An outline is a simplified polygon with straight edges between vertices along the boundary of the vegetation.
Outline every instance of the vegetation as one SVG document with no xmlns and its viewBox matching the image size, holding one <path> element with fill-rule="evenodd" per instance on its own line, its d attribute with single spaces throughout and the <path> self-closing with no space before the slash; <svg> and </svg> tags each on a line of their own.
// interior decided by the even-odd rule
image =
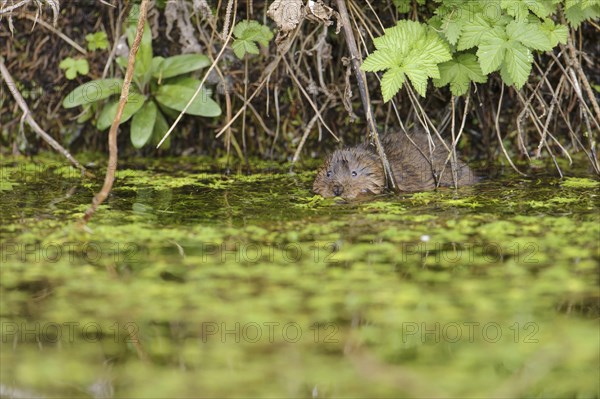
<svg viewBox="0 0 600 399">
<path fill-rule="evenodd" d="M 433 2 L 401 0 L 366 3 L 355 0 L 347 2 L 364 61 L 362 70 L 380 73 L 366 75 L 377 122 L 381 130 L 418 127 L 450 137 L 464 154 L 492 162 L 499 158 L 534 161 L 549 156 L 562 175 L 560 156 L 569 161 L 581 151 L 599 174 L 596 146 L 600 109 L 595 98 L 598 86 L 592 49 L 598 26 L 594 21 L 600 14 L 598 1 L 582 0 L 481 1 L 441 0 Z M 328 132 L 347 143 L 355 143 L 364 137 L 366 122 L 360 106 L 360 94 L 343 61 L 348 52 L 335 9 L 318 2 L 307 8 L 301 2 L 245 3 L 228 2 L 219 9 L 210 9 L 205 2 L 155 2 L 136 65 L 136 84 L 122 122 L 129 126 L 131 142 L 148 155 L 156 152 L 147 143 L 156 143 L 189 100 L 203 79 L 203 90 L 187 110 L 174 135 L 174 146 L 159 148 L 162 153 L 213 153 L 232 148 L 241 160 L 250 155 L 300 159 L 312 149 L 320 153 L 333 147 L 336 141 Z M 26 44 L 47 37 L 48 24 L 29 33 L 26 4 L 2 16 L 14 33 L 10 40 L 13 57 L 2 50 L 15 71 L 23 70 L 26 75 L 16 78 L 25 94 L 40 85 L 54 113 L 38 112 L 39 101 L 30 104 L 32 111 L 64 145 L 74 149 L 104 149 L 103 134 L 87 129 L 83 136 L 79 124 L 92 124 L 100 130 L 106 129 L 114 114 L 116 103 L 108 97 L 118 94 L 128 48 L 119 37 L 124 28 L 130 48 L 135 22 L 135 10 L 125 18 L 135 1 L 114 1 L 115 8 L 94 0 L 79 8 L 63 4 L 61 26 L 63 35 L 75 42 L 85 43 L 89 52 L 75 56 L 76 47 L 66 48 L 55 34 L 39 55 L 50 65 L 61 65 L 71 82 L 49 88 L 52 79 L 31 68 L 19 68 L 34 55 Z M 11 132 L 20 115 L 2 101 L 2 142 L 30 152 L 39 145 Z M 168 76 L 156 68 L 176 61 L 187 66 Z M 57 19 L 57 1 L 34 3 L 47 5 Z M 92 86 L 97 98 L 78 96 Z M 67 110 L 55 108 L 66 92 L 72 92 L 63 102 Z M 213 72 L 203 77 L 198 71 L 214 64 Z M 85 107 L 78 117 L 69 110 L 79 106 Z M 77 28 L 68 21 L 84 21 Z M 132 153 L 122 141 L 121 150 Z M 214 96 L 209 88 L 216 85 Z M 249 63 L 246 54 L 254 56 Z"/>
</svg>

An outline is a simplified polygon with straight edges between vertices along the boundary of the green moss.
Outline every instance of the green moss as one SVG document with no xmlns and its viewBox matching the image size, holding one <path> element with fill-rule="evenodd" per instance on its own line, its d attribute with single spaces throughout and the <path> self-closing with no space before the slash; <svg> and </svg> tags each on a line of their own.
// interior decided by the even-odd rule
<svg viewBox="0 0 600 399">
<path fill-rule="evenodd" d="M 566 177 L 561 183 L 561 186 L 565 188 L 573 188 L 580 189 L 595 188 L 600 186 L 600 182 L 589 178 Z"/>
<path fill-rule="evenodd" d="M 102 176 L 82 180 L 67 168 L 10 161 L 2 176 L 13 188 L 2 192 L 2 263 L 0 275 L 2 339 L 10 340 L 11 350 L 1 352 L 0 380 L 49 396 L 80 396 L 106 372 L 103 359 L 108 359 L 116 397 L 134 397 L 235 396 L 311 396 L 316 390 L 320 396 L 491 396 L 597 396 L 598 341 L 588 338 L 597 335 L 597 294 L 600 224 L 596 187 L 556 190 L 555 179 L 517 188 L 493 181 L 469 189 L 382 196 L 366 201 L 342 202 L 311 195 L 312 171 L 287 172 L 287 166 L 264 163 L 282 173 L 235 174 L 223 176 L 210 164 L 149 163 L 148 171 L 123 162 L 112 193 L 84 230 L 76 224 L 102 183 Z M 514 393 L 507 381 L 524 369 L 544 372 Z M 149 361 L 141 361 L 125 327 L 134 326 Z M 409 375 L 411 384 L 397 384 L 398 375 Z M 102 331 L 101 337 L 85 335 L 94 329 Z M 63 336 L 52 336 L 58 325 Z"/>
</svg>

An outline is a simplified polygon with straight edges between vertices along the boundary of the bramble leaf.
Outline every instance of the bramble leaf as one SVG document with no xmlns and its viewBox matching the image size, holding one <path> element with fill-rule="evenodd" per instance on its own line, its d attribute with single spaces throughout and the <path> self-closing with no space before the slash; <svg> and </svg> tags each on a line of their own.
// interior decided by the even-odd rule
<svg viewBox="0 0 600 399">
<path fill-rule="evenodd" d="M 484 42 L 479 47 L 477 54 L 482 71 L 484 74 L 488 74 L 499 69 L 505 57 L 506 45 L 506 40 L 501 37 L 493 37 L 491 36 L 486 38 Z"/>
<path fill-rule="evenodd" d="M 508 73 L 512 81 L 517 89 L 521 88 L 527 80 L 531 72 L 533 59 L 531 50 L 518 42 L 511 41 L 506 48 L 506 58 L 505 62 Z"/>
<path fill-rule="evenodd" d="M 484 34 L 489 31 L 492 27 L 483 17 L 483 16 L 476 13 L 470 21 L 465 21 L 462 28 L 462 34 L 458 40 L 457 49 L 459 51 L 465 50 L 479 45 Z"/>
<path fill-rule="evenodd" d="M 568 35 L 568 27 L 564 25 L 556 25 L 552 20 L 548 19 L 540 25 L 540 29 L 544 31 L 548 37 L 550 41 L 552 47 L 558 46 L 558 43 L 566 44 Z"/>
<path fill-rule="evenodd" d="M 404 72 L 402 68 L 397 66 L 390 69 L 383 74 L 381 83 L 382 91 L 383 98 L 385 102 L 389 101 L 402 87 L 405 81 L 405 77 Z"/>
<path fill-rule="evenodd" d="M 87 60 L 82 58 L 75 59 L 68 57 L 63 59 L 59 65 L 59 68 L 65 70 L 65 75 L 67 79 L 72 80 L 76 78 L 78 74 L 83 75 L 87 75 L 89 72 L 89 65 Z"/>
<path fill-rule="evenodd" d="M 89 51 L 94 51 L 98 49 L 103 50 L 107 49 L 109 44 L 106 32 L 101 31 L 90 34 L 85 36 L 87 43 L 87 47 Z"/>
<path fill-rule="evenodd" d="M 539 23 L 535 24 L 531 23 L 514 21 L 507 25 L 506 32 L 510 39 L 518 41 L 531 49 L 546 51 L 552 50 L 553 47 L 548 36 L 540 27 Z"/>
<path fill-rule="evenodd" d="M 384 35 L 374 39 L 375 51 L 366 58 L 360 70 L 374 72 L 388 70 L 382 77 L 381 88 L 384 101 L 391 99 L 402 86 L 406 79 L 405 75 L 409 78 L 412 85 L 421 96 L 425 96 L 428 78 L 439 78 L 438 63 L 452 59 L 447 43 L 434 31 L 426 25 L 414 21 L 402 20 L 394 27 L 386 29 Z"/>
<path fill-rule="evenodd" d="M 232 44 L 232 48 L 237 57 L 241 59 L 247 53 L 258 54 L 259 52 L 256 42 L 260 43 L 262 46 L 267 47 L 270 41 L 273 37 L 273 34 L 267 26 L 263 25 L 256 21 L 252 20 L 245 20 L 239 22 L 235 27 L 233 33 L 236 38 Z"/>
<path fill-rule="evenodd" d="M 483 73 L 475 55 L 471 53 L 457 55 L 454 59 L 439 65 L 440 74 L 440 78 L 434 80 L 435 87 L 442 87 L 449 84 L 452 94 L 459 96 L 467 93 L 470 86 L 471 82 L 483 83 L 487 81 L 487 77 Z"/>
</svg>

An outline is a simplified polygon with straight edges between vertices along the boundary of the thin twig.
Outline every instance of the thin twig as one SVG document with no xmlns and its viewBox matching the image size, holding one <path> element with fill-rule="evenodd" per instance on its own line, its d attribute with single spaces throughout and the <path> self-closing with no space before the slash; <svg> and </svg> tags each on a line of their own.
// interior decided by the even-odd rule
<svg viewBox="0 0 600 399">
<path fill-rule="evenodd" d="M 522 172 L 515 166 L 507 152 L 504 146 L 500 132 L 500 127 L 499 123 L 500 113 L 504 92 L 504 83 L 500 82 L 501 90 L 500 97 L 498 103 L 496 115 L 494 120 L 494 124 L 498 141 L 505 156 L 512 168 L 519 174 L 523 176 L 528 176 Z"/>
<path fill-rule="evenodd" d="M 108 196 L 111 190 L 114 181 L 118 158 L 117 133 L 124 109 L 128 99 L 130 85 L 133 77 L 135 66 L 135 59 L 142 39 L 149 2 L 148 0 L 142 0 L 137 27 L 136 35 L 129 54 L 128 64 L 117 110 L 113 123 L 109 132 L 109 158 L 108 165 L 103 186 L 100 191 L 94 198 L 91 205 L 86 211 L 83 218 L 83 224 L 87 223 L 96 211 L 100 204 L 102 204 Z"/>
</svg>

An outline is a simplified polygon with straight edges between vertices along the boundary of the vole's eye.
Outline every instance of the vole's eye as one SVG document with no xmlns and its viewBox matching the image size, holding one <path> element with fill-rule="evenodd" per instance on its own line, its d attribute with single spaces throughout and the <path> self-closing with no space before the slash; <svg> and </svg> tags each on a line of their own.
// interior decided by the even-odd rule
<svg viewBox="0 0 600 399">
<path fill-rule="evenodd" d="M 357 176 L 357 172 L 356 171 L 352 171 L 351 173 L 352 177 L 356 177 Z"/>
<path fill-rule="evenodd" d="M 331 177 L 332 176 L 332 172 L 331 171 L 327 171 L 326 175 L 327 177 Z"/>
</svg>

